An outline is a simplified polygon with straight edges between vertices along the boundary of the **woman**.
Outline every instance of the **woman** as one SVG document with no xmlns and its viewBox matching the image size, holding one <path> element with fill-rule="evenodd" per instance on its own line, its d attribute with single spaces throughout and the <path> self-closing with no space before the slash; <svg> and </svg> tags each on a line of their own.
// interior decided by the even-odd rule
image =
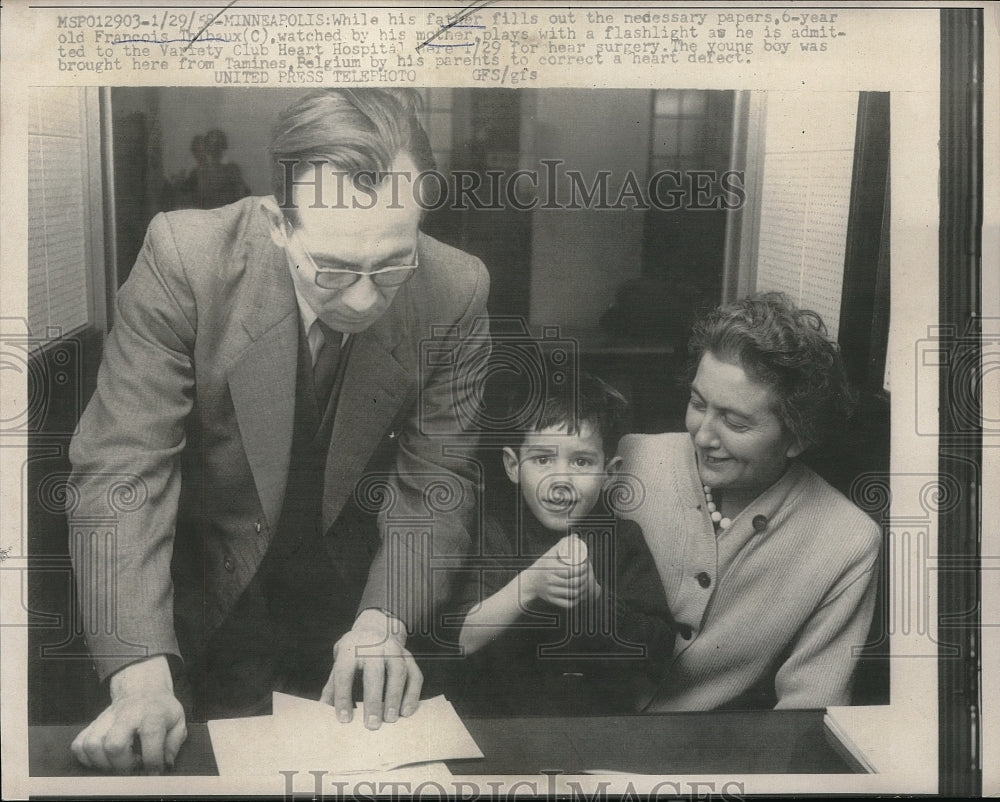
<svg viewBox="0 0 1000 802">
<path fill-rule="evenodd" d="M 656 562 L 679 632 L 668 676 L 646 709 L 656 711 L 754 707 L 804 708 L 848 704 L 857 648 L 865 643 L 875 601 L 880 534 L 877 525 L 797 458 L 843 423 L 851 400 L 837 346 L 828 340 L 822 320 L 815 313 L 796 309 L 783 295 L 771 293 L 718 308 L 695 326 L 690 347 L 696 366 L 683 434 L 631 435 L 621 440 L 626 472 L 640 481 L 635 508 L 626 511 L 642 528 Z"/>
</svg>

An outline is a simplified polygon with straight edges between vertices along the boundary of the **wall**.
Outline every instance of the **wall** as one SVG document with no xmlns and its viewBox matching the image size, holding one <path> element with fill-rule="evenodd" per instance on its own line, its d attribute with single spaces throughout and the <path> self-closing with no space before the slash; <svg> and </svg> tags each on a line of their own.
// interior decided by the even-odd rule
<svg viewBox="0 0 1000 802">
<path fill-rule="evenodd" d="M 621 282 L 641 275 L 644 210 L 552 210 L 536 209 L 532 215 L 530 322 L 594 329 Z M 563 169 L 580 170 L 588 187 L 599 170 L 610 170 L 609 196 L 616 199 L 625 174 L 631 169 L 643 187 L 647 178 L 652 95 L 647 91 L 607 89 L 589 91 L 549 89 L 525 92 L 525 114 L 522 165 L 534 166 L 540 158 L 564 160 Z M 301 90 L 280 89 L 165 87 L 133 90 L 138 98 L 119 97 L 120 104 L 129 99 L 148 109 L 152 104 L 161 123 L 163 172 L 167 178 L 190 170 L 195 164 L 189 149 L 192 137 L 214 127 L 224 129 L 230 143 L 225 159 L 237 163 L 254 194 L 270 193 L 266 152 L 272 122 L 280 111 L 301 94 Z M 559 197 L 568 198 L 568 180 L 560 182 Z M 540 186 L 539 203 L 548 199 Z M 149 92 L 157 96 L 150 104 Z"/>
<path fill-rule="evenodd" d="M 596 329 L 601 314 L 613 300 L 615 290 L 624 280 L 640 276 L 644 211 L 585 209 L 550 210 L 538 208 L 533 212 L 530 317 L 532 325 L 551 324 Z M 634 171 L 641 187 L 645 185 L 648 168 L 651 104 L 649 91 L 608 89 L 589 90 L 584 94 L 577 90 L 547 89 L 534 92 L 534 159 L 562 159 L 565 163 L 561 169 L 581 171 L 586 185 L 591 186 L 599 170 L 611 170 L 609 198 L 616 198 L 628 170 Z M 560 197 L 568 197 L 569 180 L 562 180 L 559 187 Z M 543 180 L 539 189 L 540 206 L 547 200 Z"/>
<path fill-rule="evenodd" d="M 267 159 L 267 147 L 270 139 L 271 127 L 279 112 L 303 94 L 302 89 L 164 87 L 159 89 L 159 114 L 162 122 L 163 166 L 167 178 L 194 168 L 195 164 L 190 148 L 192 137 L 217 127 L 226 133 L 229 147 L 223 160 L 238 163 L 245 181 L 255 195 L 270 194 L 270 177 Z"/>
</svg>

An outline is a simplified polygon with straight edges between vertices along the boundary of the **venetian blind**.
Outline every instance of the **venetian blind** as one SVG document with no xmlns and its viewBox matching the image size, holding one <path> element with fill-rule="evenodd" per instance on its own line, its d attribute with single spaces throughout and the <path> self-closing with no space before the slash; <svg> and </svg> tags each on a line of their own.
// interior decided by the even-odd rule
<svg viewBox="0 0 1000 802">
<path fill-rule="evenodd" d="M 821 315 L 832 337 L 837 337 L 840 314 L 848 217 L 851 193 L 858 94 L 845 92 L 769 93 L 767 101 L 764 160 L 756 282 L 757 291 L 780 290 L 790 295 L 799 306 L 812 309 Z"/>
<path fill-rule="evenodd" d="M 28 143 L 29 152 L 28 189 L 29 236 L 28 249 L 28 324 L 34 337 L 45 338 L 66 334 L 90 323 L 90 305 L 88 297 L 88 259 L 91 249 L 88 153 L 85 90 L 71 87 L 43 87 L 30 92 Z"/>
</svg>

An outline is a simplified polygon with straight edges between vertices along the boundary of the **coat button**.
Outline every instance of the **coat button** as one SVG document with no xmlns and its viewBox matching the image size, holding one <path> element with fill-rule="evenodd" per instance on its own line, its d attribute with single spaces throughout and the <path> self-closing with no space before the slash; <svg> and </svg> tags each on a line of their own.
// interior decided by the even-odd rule
<svg viewBox="0 0 1000 802">
<path fill-rule="evenodd" d="M 692 628 L 689 625 L 678 625 L 677 630 L 682 639 L 686 640 L 690 640 L 693 634 Z"/>
<path fill-rule="evenodd" d="M 753 529 L 758 533 L 763 533 L 767 528 L 768 524 L 768 520 L 766 516 L 758 514 L 752 520 Z"/>
<path fill-rule="evenodd" d="M 260 533 L 262 529 L 262 524 L 260 520 L 257 520 L 254 525 L 254 526 L 256 533 Z"/>
<path fill-rule="evenodd" d="M 711 579 L 710 575 L 706 572 L 700 572 L 696 577 L 698 583 L 702 588 L 706 588 L 710 587 L 711 583 Z"/>
<path fill-rule="evenodd" d="M 226 571 L 232 573 L 235 569 L 234 563 L 231 558 L 227 556 L 225 559 L 223 564 Z"/>
</svg>

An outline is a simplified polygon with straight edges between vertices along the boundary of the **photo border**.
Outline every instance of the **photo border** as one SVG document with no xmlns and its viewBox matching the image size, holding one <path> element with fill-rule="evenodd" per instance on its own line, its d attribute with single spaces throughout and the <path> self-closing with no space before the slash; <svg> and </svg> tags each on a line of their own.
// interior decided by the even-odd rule
<svg viewBox="0 0 1000 802">
<path fill-rule="evenodd" d="M 976 291 L 987 278 L 982 272 L 980 258 L 996 257 L 996 207 L 987 206 L 988 239 L 978 257 L 963 250 L 963 244 L 975 239 L 983 211 L 970 215 L 967 200 L 977 194 L 983 202 L 983 179 L 996 190 L 996 160 L 991 156 L 984 175 L 982 135 L 976 152 L 975 116 L 982 123 L 984 106 L 996 112 L 996 7 L 986 4 L 994 26 L 988 30 L 982 4 L 956 3 L 939 7 L 948 27 L 941 33 L 939 118 L 943 142 L 957 141 L 961 158 L 955 163 L 941 162 L 941 207 L 937 212 L 939 253 L 938 326 L 954 325 L 959 333 L 967 333 L 976 320 L 1000 315 L 1000 310 L 980 307 L 985 297 Z M 971 570 L 980 575 L 983 553 L 999 553 L 995 535 L 979 544 L 977 521 L 982 508 L 990 509 L 990 499 L 976 496 L 939 515 L 936 530 L 938 568 L 935 616 L 937 644 L 960 643 L 967 656 L 980 645 L 982 649 L 996 648 L 995 637 L 987 638 L 978 612 L 987 595 L 970 594 L 969 581 L 962 579 Z M 938 790 L 965 796 L 983 780 L 982 740 L 991 736 L 982 727 L 992 723 L 983 704 L 991 700 L 981 699 L 984 684 L 966 662 L 943 658 L 937 660 L 937 742 L 940 769 Z M 937 473 L 956 472 L 954 457 L 965 465 L 959 477 L 962 487 L 984 487 L 982 470 L 991 470 L 982 453 L 984 434 L 955 429 L 954 378 L 941 372 L 936 383 L 941 405 L 940 429 L 942 436 L 935 449 Z M 11 669 L 11 657 L 23 651 L 10 627 L 4 626 L 0 632 L 4 642 L 4 672 L 3 754 L 5 767 L 27 767 L 26 749 L 16 736 L 20 729 L 17 717 L 25 708 L 16 701 L 25 688 Z M 3 76 L 5 116 L 2 135 L 3 187 L 24 186 L 25 172 L 18 117 L 9 113 L 23 93 L 13 89 L 10 65 Z M 101 783 L 60 782 L 47 783 L 4 769 L 3 795 L 25 791 L 57 794 L 105 793 Z M 913 291 L 899 280 L 897 244 L 913 231 L 897 217 L 897 193 L 913 190 L 913 185 L 897 179 L 893 184 L 893 310 L 908 307 L 904 293 Z M 176 793 L 176 778 L 127 778 L 109 781 L 117 793 Z M 9 243 L 26 234 L 26 221 L 6 204 L 2 223 L 5 231 L 4 264 L 24 252 Z M 897 110 L 910 104 L 904 93 L 893 87 L 893 144 L 891 148 L 894 177 L 907 177 L 906 162 L 896 146 Z M 18 29 L 26 20 L 25 9 L 16 3 L 5 8 L 4 49 L 14 56 L 23 50 L 12 45 L 11 25 Z M 10 299 L 23 297 L 22 279 L 7 272 L 0 280 L 6 315 L 19 309 Z M 12 506 L 16 509 L 24 502 L 8 482 L 3 489 L 6 531 Z M 892 355 L 912 353 L 914 345 L 896 333 L 890 339 Z M 916 9 L 911 5 L 829 3 L 824 8 L 869 6 L 878 9 Z M 966 87 L 971 84 L 979 88 L 979 103 L 950 105 L 950 98 L 967 98 Z M 14 592 L 9 581 L 3 587 L 4 618 L 8 616 Z M 14 448 L 0 450 L 5 468 L 18 463 Z M 894 453 L 897 427 L 903 422 L 895 398 L 893 404 Z M 969 23 L 969 7 L 979 7 L 978 25 Z M 986 353 L 967 337 L 959 345 L 980 349 L 980 364 Z M 919 181 L 918 190 L 936 192 L 935 184 Z M 969 757 L 979 749 L 980 761 L 969 770 Z M 910 223 L 914 226 L 927 225 L 918 212 Z M 778 783 L 774 789 L 794 788 L 797 784 Z M 995 132 L 986 131 L 986 141 L 995 142 Z M 964 533 L 961 542 L 950 536 L 955 532 Z M 895 680 L 898 664 L 907 661 L 896 659 L 893 666 Z M 968 610 L 978 610 L 971 622 Z"/>
</svg>

